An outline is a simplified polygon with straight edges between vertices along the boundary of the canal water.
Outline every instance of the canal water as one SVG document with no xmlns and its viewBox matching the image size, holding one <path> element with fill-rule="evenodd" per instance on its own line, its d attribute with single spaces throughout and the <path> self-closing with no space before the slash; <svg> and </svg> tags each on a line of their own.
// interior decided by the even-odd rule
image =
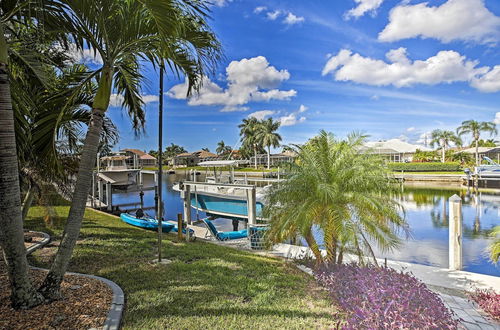
<svg viewBox="0 0 500 330">
<path fill-rule="evenodd" d="M 406 219 L 410 227 L 410 238 L 403 237 L 402 245 L 399 249 L 388 252 L 375 249 L 377 257 L 448 268 L 448 198 L 455 194 L 459 195 L 463 202 L 463 258 L 464 270 L 484 274 L 500 276 L 500 265 L 493 265 L 488 257 L 487 247 L 492 241 L 490 234 L 493 227 L 500 225 L 500 193 L 488 192 L 480 192 L 476 194 L 459 187 L 452 187 L 404 186 L 401 202 L 406 212 Z M 165 174 L 163 192 L 162 196 L 165 204 L 165 218 L 173 220 L 183 211 L 183 205 L 178 193 L 172 189 L 173 183 L 187 179 L 185 175 Z M 138 192 L 128 193 L 114 192 L 113 197 L 113 205 L 140 201 Z M 154 206 L 154 190 L 144 191 L 144 206 Z M 214 222 L 220 230 L 232 230 L 231 221 L 219 219 Z M 203 213 L 197 214 L 193 209 L 192 214 L 193 219 L 205 217 Z M 318 236 L 318 242 L 322 244 L 322 239 Z M 150 209 L 149 214 L 154 215 L 154 211 Z M 204 180 L 203 175 L 198 178 Z"/>
</svg>

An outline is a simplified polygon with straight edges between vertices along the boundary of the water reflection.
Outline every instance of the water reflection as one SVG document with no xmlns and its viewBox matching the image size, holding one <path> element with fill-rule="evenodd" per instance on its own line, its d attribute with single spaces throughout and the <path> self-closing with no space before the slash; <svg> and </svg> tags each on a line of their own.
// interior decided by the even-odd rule
<svg viewBox="0 0 500 330">
<path fill-rule="evenodd" d="M 481 273 L 500 276 L 500 269 L 489 261 L 486 249 L 491 241 L 490 233 L 495 226 L 500 224 L 500 194 L 488 192 L 477 192 L 465 190 L 458 188 L 434 189 L 405 186 L 401 202 L 406 211 L 406 216 L 412 234 L 412 238 L 403 242 L 403 246 L 398 250 L 389 253 L 380 251 L 376 252 L 378 256 L 393 259 L 443 267 L 448 267 L 448 199 L 454 194 L 460 196 L 463 202 L 462 212 L 463 222 L 463 258 L 464 270 Z"/>
<path fill-rule="evenodd" d="M 489 236 L 494 226 L 500 225 L 500 193 L 478 192 L 457 188 L 447 188 L 439 187 L 435 189 L 427 187 L 404 186 L 401 202 L 405 209 L 411 233 L 411 238 L 404 238 L 401 248 L 396 251 L 388 252 L 375 250 L 378 257 L 379 257 L 442 267 L 448 267 L 448 198 L 455 194 L 459 195 L 463 202 L 463 258 L 464 270 L 486 274 L 500 276 L 500 268 L 490 263 L 486 249 L 492 240 Z M 164 180 L 163 199 L 165 203 L 165 215 L 167 219 L 176 219 L 177 213 L 182 213 L 183 206 L 178 193 L 172 190 L 173 183 L 185 179 L 185 175 L 166 175 Z M 113 195 L 113 204 L 139 201 L 139 193 L 122 193 Z M 144 205 L 149 206 L 154 206 L 154 191 L 149 190 L 144 192 Z M 231 230 L 231 222 L 220 220 L 216 223 L 221 230 Z M 205 215 L 192 212 L 193 219 Z M 318 236 L 319 244 L 322 240 Z M 154 210 L 149 212 L 154 214 Z"/>
</svg>

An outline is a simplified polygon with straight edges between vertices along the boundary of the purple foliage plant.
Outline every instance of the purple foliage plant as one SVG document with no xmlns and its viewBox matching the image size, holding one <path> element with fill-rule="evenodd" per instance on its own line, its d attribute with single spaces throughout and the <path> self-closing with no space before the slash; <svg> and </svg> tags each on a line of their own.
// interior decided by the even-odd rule
<svg viewBox="0 0 500 330">
<path fill-rule="evenodd" d="M 446 308 L 439 296 L 427 288 L 425 284 L 408 272 L 399 272 L 391 268 L 372 266 L 361 266 L 354 264 L 347 264 L 324 266 L 315 271 L 315 277 L 330 293 L 332 297 L 349 316 L 343 327 L 349 329 L 458 329 L 459 321 L 454 318 L 453 312 Z"/>
</svg>

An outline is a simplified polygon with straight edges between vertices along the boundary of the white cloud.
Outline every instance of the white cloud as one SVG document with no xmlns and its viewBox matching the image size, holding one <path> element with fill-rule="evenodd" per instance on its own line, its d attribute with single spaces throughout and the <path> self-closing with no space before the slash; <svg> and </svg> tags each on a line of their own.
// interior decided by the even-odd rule
<svg viewBox="0 0 500 330">
<path fill-rule="evenodd" d="M 364 57 L 359 54 L 353 54 L 350 50 L 342 49 L 337 55 L 330 58 L 325 65 L 322 72 L 323 75 L 332 74 L 336 81 L 348 81 L 377 86 L 393 85 L 397 87 L 405 87 L 420 84 L 432 85 L 441 83 L 468 82 L 473 87 L 483 92 L 495 92 L 500 91 L 500 66 L 496 66 L 492 69 L 488 67 L 477 67 L 480 62 L 470 60 L 455 51 L 440 51 L 436 55 L 424 60 L 417 60 L 413 61 L 408 58 L 405 47 L 389 51 L 386 55 L 390 62 Z"/>
<path fill-rule="evenodd" d="M 267 12 L 267 14 L 266 15 L 269 20 L 275 20 L 280 16 L 281 12 L 280 10 L 276 10 L 272 12 Z"/>
<path fill-rule="evenodd" d="M 424 144 L 422 145 L 426 146 L 430 143 L 431 139 L 432 133 L 431 131 L 428 131 L 421 134 L 420 134 L 419 138 L 416 142 L 419 144 Z"/>
<path fill-rule="evenodd" d="M 282 126 L 292 126 L 305 121 L 307 119 L 304 117 L 298 117 L 296 113 L 291 113 L 291 114 L 284 116 L 283 116 L 279 118 L 280 124 Z"/>
<path fill-rule="evenodd" d="M 262 56 L 258 56 L 250 59 L 243 59 L 239 61 L 232 61 L 226 69 L 226 79 L 229 85 L 224 89 L 207 78 L 204 79 L 203 84 L 199 92 L 191 97 L 188 101 L 188 105 L 224 105 L 223 111 L 237 111 L 248 110 L 240 107 L 252 101 L 288 100 L 298 93 L 294 90 L 280 90 L 276 88 L 291 77 L 287 70 L 277 70 L 274 66 L 270 66 L 266 58 Z M 187 86 L 187 82 L 172 87 L 167 93 L 168 96 L 177 99 L 186 99 Z"/>
<path fill-rule="evenodd" d="M 100 65 L 104 64 L 102 58 L 98 52 L 94 53 L 94 51 L 90 49 L 88 49 L 78 50 L 76 45 L 74 44 L 70 44 L 69 49 L 67 54 L 73 62 L 82 63 Z"/>
<path fill-rule="evenodd" d="M 276 112 L 277 111 L 267 110 L 260 110 L 262 111 L 257 111 L 248 115 L 248 117 L 253 117 L 259 120 L 265 119 L 266 117 L 274 115 Z"/>
<path fill-rule="evenodd" d="M 262 12 L 263 11 L 267 10 L 267 7 L 265 6 L 259 6 L 254 9 L 254 13 L 258 14 Z"/>
<path fill-rule="evenodd" d="M 111 94 L 110 98 L 110 102 L 109 105 L 113 107 L 121 107 L 124 99 L 123 95 L 119 94 Z M 156 102 L 160 99 L 157 95 L 142 95 L 142 101 L 146 104 Z"/>
<path fill-rule="evenodd" d="M 232 0 L 211 0 L 212 4 L 218 7 L 224 7 L 228 2 L 232 2 Z"/>
<path fill-rule="evenodd" d="M 489 71 L 483 75 L 472 80 L 471 85 L 475 88 L 483 92 L 496 92 L 500 91 L 500 65 L 497 65 Z"/>
<path fill-rule="evenodd" d="M 353 17 L 358 18 L 364 15 L 365 13 L 370 12 L 373 17 L 376 13 L 376 10 L 380 7 L 384 0 L 353 0 L 357 3 L 357 7 L 353 8 L 347 12 L 345 13 L 344 17 L 345 19 L 349 19 Z"/>
<path fill-rule="evenodd" d="M 369 98 L 372 100 L 378 101 L 380 98 L 380 96 L 378 95 L 373 95 Z"/>
<path fill-rule="evenodd" d="M 301 104 L 298 111 L 300 113 L 302 113 L 308 110 L 309 108 L 306 106 L 302 104 Z"/>
<path fill-rule="evenodd" d="M 387 42 L 391 42 L 403 39 L 419 37 L 426 38 L 434 38 L 446 43 L 450 42 L 453 40 L 474 41 L 480 43 L 491 43 L 499 40 L 500 36 L 500 17 L 496 16 L 485 7 L 484 0 L 449 0 L 440 6 L 428 6 L 427 2 L 420 3 L 415 5 L 399 5 L 392 9 L 390 13 L 388 25 L 379 34 L 378 39 Z"/>
<path fill-rule="evenodd" d="M 303 22 L 304 21 L 304 17 L 299 17 L 290 12 L 289 12 L 286 17 L 282 22 L 288 25 L 292 25 Z"/>
<path fill-rule="evenodd" d="M 407 132 L 411 132 L 415 131 L 416 128 L 414 127 L 410 127 L 406 129 Z"/>
<path fill-rule="evenodd" d="M 495 119 L 493 121 L 495 124 L 500 125 L 500 112 L 497 112 L 495 116 Z"/>
</svg>

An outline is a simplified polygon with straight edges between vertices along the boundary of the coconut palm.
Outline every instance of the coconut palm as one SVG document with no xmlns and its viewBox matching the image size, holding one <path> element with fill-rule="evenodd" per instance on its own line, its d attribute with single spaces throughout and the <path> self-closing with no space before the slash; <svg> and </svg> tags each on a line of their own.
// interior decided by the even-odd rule
<svg viewBox="0 0 500 330">
<path fill-rule="evenodd" d="M 240 128 L 240 134 L 242 145 L 242 149 L 245 150 L 251 149 L 253 151 L 254 159 L 254 167 L 257 168 L 257 153 L 259 149 L 260 145 L 258 139 L 256 138 L 259 125 L 259 121 L 254 117 L 250 117 L 248 118 L 244 118 L 238 128 Z"/>
<path fill-rule="evenodd" d="M 319 135 L 304 145 L 296 149 L 297 157 L 294 163 L 287 165 L 287 176 L 285 180 L 271 187 L 263 214 L 270 219 L 270 229 L 267 235 L 271 242 L 280 242 L 300 235 L 304 238 L 314 254 L 317 262 L 342 262 L 344 252 L 356 253 L 360 258 L 366 251 L 375 259 L 371 244 L 376 244 L 383 249 L 389 249 L 399 245 L 397 230 L 406 231 L 406 222 L 400 214 L 401 209 L 395 198 L 391 198 L 391 193 L 396 196 L 398 189 L 390 178 L 383 161 L 371 153 L 358 153 L 366 137 L 356 134 L 350 134 L 346 140 L 338 140 L 332 134 L 321 131 Z M 326 257 L 322 256 L 314 234 L 318 227 L 323 234 Z"/>
<path fill-rule="evenodd" d="M 441 160 L 444 164 L 445 160 L 446 151 L 450 144 L 450 143 L 454 143 L 456 145 L 461 145 L 462 142 L 459 136 L 455 135 L 455 133 L 451 131 L 443 130 L 435 129 L 437 130 L 432 131 L 430 144 L 433 148 L 437 144 L 441 149 L 442 155 Z"/>
<path fill-rule="evenodd" d="M 187 152 L 187 151 L 184 147 L 171 143 L 171 145 L 166 147 L 165 149 L 165 153 L 164 153 L 166 158 L 170 158 L 175 156 L 179 154 Z"/>
<path fill-rule="evenodd" d="M 225 144 L 226 143 L 222 140 L 220 141 L 219 141 L 217 145 L 216 152 L 219 156 L 220 155 L 226 154 L 232 151 L 232 147 Z"/>
<path fill-rule="evenodd" d="M 49 300 L 60 298 L 59 288 L 68 265 L 80 230 L 98 147 L 99 137 L 101 133 L 104 115 L 109 105 L 112 90 L 123 97 L 122 106 L 127 109 L 135 128 L 140 130 L 144 121 L 143 102 L 141 96 L 141 85 L 144 79 L 141 73 L 141 61 L 146 60 L 159 66 L 165 61 L 174 74 L 185 73 L 188 84 L 188 94 L 199 85 L 204 74 L 216 64 L 220 57 L 220 44 L 206 23 L 208 7 L 204 1 L 191 1 L 171 0 L 161 1 L 145 0 L 141 1 L 125 0 L 64 0 L 72 19 L 76 26 L 74 30 L 76 45 L 81 48 L 85 44 L 102 59 L 102 65 L 89 74 L 89 78 L 98 78 L 98 88 L 92 104 L 92 114 L 81 155 L 76 184 L 66 226 L 54 261 L 39 291 Z"/>
<path fill-rule="evenodd" d="M 480 122 L 473 120 L 468 120 L 462 122 L 461 126 L 457 128 L 457 133 L 459 137 L 466 134 L 472 134 L 473 142 L 475 146 L 475 159 L 477 167 L 480 163 L 479 156 L 479 150 L 478 152 L 480 136 L 481 132 L 488 132 L 491 134 L 497 134 L 496 124 L 492 122 Z"/>
<path fill-rule="evenodd" d="M 11 286 L 11 303 L 14 308 L 29 308 L 43 302 L 43 297 L 36 292 L 28 276 L 28 267 L 24 239 L 20 197 L 20 189 L 13 108 L 10 82 L 12 77 L 16 74 L 16 65 L 21 66 L 31 72 L 31 78 L 44 83 L 44 73 L 40 68 L 40 55 L 37 51 L 38 39 L 28 44 L 18 37 L 19 31 L 31 26 L 43 27 L 44 31 L 38 35 L 42 37 L 49 33 L 63 41 L 65 39 L 60 32 L 62 23 L 67 22 L 67 13 L 62 5 L 56 1 L 32 0 L 23 1 L 0 1 L 0 8 L 0 145 L 2 146 L 0 154 L 0 215 L 0 242 L 6 263 Z M 17 44 L 21 49 L 12 49 L 12 44 Z"/>
<path fill-rule="evenodd" d="M 255 138 L 262 146 L 267 147 L 267 156 L 268 160 L 267 169 L 270 169 L 270 147 L 279 147 L 281 139 L 281 136 L 277 132 L 280 126 L 280 121 L 275 121 L 271 118 L 267 118 L 269 119 L 264 119 L 257 125 Z"/>
</svg>

